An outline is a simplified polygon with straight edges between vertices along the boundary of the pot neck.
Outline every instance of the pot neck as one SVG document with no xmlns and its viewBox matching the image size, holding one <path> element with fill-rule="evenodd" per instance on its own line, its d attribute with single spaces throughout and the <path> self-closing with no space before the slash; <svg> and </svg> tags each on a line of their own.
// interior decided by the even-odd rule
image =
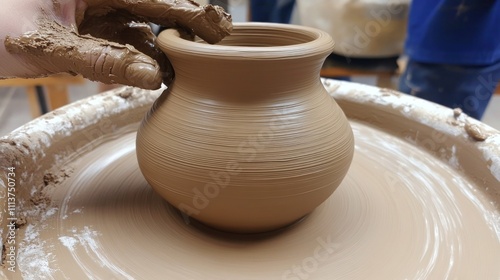
<svg viewBox="0 0 500 280">
<path fill-rule="evenodd" d="M 209 95 L 212 100 L 221 94 L 225 100 L 256 100 L 263 98 L 281 97 L 286 94 L 304 92 L 303 88 L 315 84 L 319 84 L 319 73 L 326 56 L 331 53 L 334 44 L 332 38 L 326 33 L 320 30 L 308 27 L 284 24 L 258 23 L 235 23 L 232 33 L 216 45 L 210 45 L 198 40 L 192 41 L 185 38 L 175 29 L 167 29 L 160 34 L 157 41 L 159 46 L 166 54 L 173 66 L 176 76 L 172 88 L 177 87 L 184 90 L 184 94 L 193 93 Z"/>
<path fill-rule="evenodd" d="M 171 62 L 175 70 L 175 79 L 173 87 L 179 87 L 186 94 L 206 96 L 211 99 L 238 100 L 253 100 L 275 98 L 287 98 L 292 94 L 304 94 L 304 88 L 319 84 L 319 73 L 327 54 L 319 56 L 281 59 L 251 60 L 224 59 L 211 57 L 204 58 L 199 56 L 190 57 L 189 55 L 171 58 Z"/>
</svg>

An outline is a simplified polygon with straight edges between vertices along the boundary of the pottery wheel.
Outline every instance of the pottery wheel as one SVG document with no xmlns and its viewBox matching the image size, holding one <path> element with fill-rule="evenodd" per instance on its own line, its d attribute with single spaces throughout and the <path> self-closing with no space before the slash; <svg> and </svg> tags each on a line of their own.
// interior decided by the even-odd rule
<svg viewBox="0 0 500 280">
<path fill-rule="evenodd" d="M 356 141 L 353 163 L 344 181 L 329 199 L 304 219 L 284 229 L 267 234 L 245 235 L 222 233 L 185 218 L 153 192 L 140 173 L 135 156 L 135 133 L 138 123 L 130 124 L 93 142 L 92 149 L 67 158 L 63 168 L 52 172 L 59 182 L 50 192 L 51 205 L 39 213 L 39 221 L 26 224 L 19 231 L 18 274 L 27 279 L 286 279 L 498 279 L 500 275 L 500 227 L 498 199 L 482 189 L 481 185 L 460 167 L 460 156 L 441 158 L 419 146 L 407 133 L 398 135 L 384 129 L 376 121 L 366 122 L 348 112 L 356 108 L 344 102 L 344 109 L 350 120 Z M 396 96 L 380 94 L 376 98 L 386 103 Z M 343 84 L 350 93 L 349 83 L 335 84 L 335 90 Z M 383 119 L 382 115 L 375 114 L 373 120 Z M 439 109 L 447 114 L 452 110 Z"/>
</svg>

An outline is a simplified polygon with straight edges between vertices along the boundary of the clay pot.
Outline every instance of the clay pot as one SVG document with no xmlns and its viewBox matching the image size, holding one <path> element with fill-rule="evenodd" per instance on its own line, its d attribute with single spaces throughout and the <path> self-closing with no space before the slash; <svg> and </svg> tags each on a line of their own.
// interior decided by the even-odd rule
<svg viewBox="0 0 500 280">
<path fill-rule="evenodd" d="M 185 39 L 175 29 L 164 31 L 158 38 L 159 45 L 170 59 L 176 74 L 175 81 L 154 104 L 141 125 L 137 137 L 137 155 L 140 168 L 147 181 L 163 198 L 189 216 L 210 226 L 224 230 L 240 232 L 263 232 L 283 227 L 307 215 L 330 196 L 342 181 L 352 160 L 354 144 L 351 128 L 342 110 L 327 93 L 320 80 L 319 74 L 323 61 L 333 48 L 333 41 L 327 33 L 308 27 L 274 24 L 240 23 L 235 25 L 233 33 L 217 45 Z"/>
</svg>

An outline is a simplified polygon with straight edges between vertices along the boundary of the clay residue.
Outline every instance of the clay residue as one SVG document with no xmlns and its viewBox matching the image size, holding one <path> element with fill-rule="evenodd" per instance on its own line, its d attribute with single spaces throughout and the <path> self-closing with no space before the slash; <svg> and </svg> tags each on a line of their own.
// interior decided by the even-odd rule
<svg viewBox="0 0 500 280">
<path fill-rule="evenodd" d="M 15 141 L 13 140 L 8 140 L 2 139 L 1 138 L 0 143 L 6 143 L 12 146 L 16 146 L 17 145 Z"/>
<path fill-rule="evenodd" d="M 463 112 L 461 108 L 454 108 L 453 111 L 453 118 L 447 121 L 450 124 L 454 126 L 458 126 L 463 127 L 465 124 L 467 120 L 468 116 L 465 114 Z"/>
<path fill-rule="evenodd" d="M 15 222 L 15 228 L 18 229 L 27 224 L 27 218 L 24 216 L 20 216 L 20 218 L 19 216 Z"/>
<path fill-rule="evenodd" d="M 121 91 L 123 92 L 119 92 L 117 95 L 124 99 L 127 99 L 131 97 L 133 92 L 131 91 Z"/>
<path fill-rule="evenodd" d="M 463 112 L 461 108 L 454 108 L 453 111 L 453 115 L 455 119 L 458 119 Z"/>
<path fill-rule="evenodd" d="M 380 91 L 381 92 L 383 96 L 390 96 L 388 95 L 400 96 L 401 94 L 401 93 L 395 90 L 388 88 L 381 88 Z"/>
<path fill-rule="evenodd" d="M 43 186 L 42 186 L 32 193 L 29 199 L 33 206 L 38 208 L 40 210 L 44 210 L 51 205 L 51 201 L 50 196 L 51 193 L 54 189 L 68 178 L 69 178 L 73 170 L 69 168 L 64 168 L 56 172 L 46 172 L 43 177 Z"/>
<path fill-rule="evenodd" d="M 20 234 L 19 230 L 28 225 L 32 227 L 34 226 L 47 215 L 52 215 L 49 213 L 52 202 L 51 197 L 52 192 L 72 174 L 73 170 L 70 168 L 64 168 L 56 172 L 46 172 L 43 178 L 43 185 L 33 189 L 29 197 L 24 197 L 19 195 L 19 191 L 16 195 L 16 206 L 17 216 L 15 222 L 15 228 L 18 234 Z M 7 244 L 8 240 L 4 240 L 3 248 L 10 246 L 13 244 Z M 4 261 L 6 256 L 2 251 L 2 261 Z M 20 242 L 19 238 L 16 242 Z M 21 245 L 17 245 L 18 248 Z M 28 201 L 28 203 L 24 202 Z"/>
<path fill-rule="evenodd" d="M 447 122 L 455 126 L 462 127 L 467 135 L 471 138 L 476 141 L 485 141 L 488 137 L 487 133 L 485 132 L 483 128 L 479 127 L 481 126 L 477 124 L 470 123 L 469 119 L 471 119 L 465 114 L 464 114 L 461 108 L 454 108 L 453 111 L 453 119 Z"/>
<path fill-rule="evenodd" d="M 44 185 L 46 186 L 59 184 L 65 180 L 65 179 L 70 177 L 71 173 L 73 172 L 72 169 L 61 169 L 58 173 L 48 172 L 46 172 L 43 178 Z"/>
<path fill-rule="evenodd" d="M 2 264 L 5 268 L 6 264 L 6 248 L 11 248 L 15 246 L 19 252 L 23 250 L 27 250 L 27 248 L 19 248 L 23 245 L 20 239 L 21 231 L 24 227 L 29 225 L 33 226 L 37 224 L 44 215 L 47 215 L 47 212 L 51 204 L 51 200 L 50 196 L 52 191 L 66 179 L 70 176 L 72 170 L 68 168 L 65 168 L 56 173 L 48 172 L 43 176 L 43 184 L 32 189 L 30 195 L 26 198 L 26 192 L 17 191 L 15 195 L 16 201 L 16 207 L 11 211 L 15 211 L 15 220 L 13 220 L 16 236 L 16 243 L 10 243 L 8 239 L 4 239 L 2 246 Z M 29 186 L 22 183 L 21 177 L 18 173 L 18 188 Z"/>
<path fill-rule="evenodd" d="M 489 137 L 488 136 L 484 131 L 484 130 L 480 128 L 481 127 L 476 124 L 466 123 L 464 127 L 465 130 L 469 136 L 473 139 L 477 141 L 483 141 L 487 139 Z"/>
<path fill-rule="evenodd" d="M 114 92 L 115 94 L 120 97 L 124 99 L 128 99 L 134 96 L 134 92 L 133 88 L 129 87 L 121 87 L 123 88 L 115 89 Z"/>
</svg>

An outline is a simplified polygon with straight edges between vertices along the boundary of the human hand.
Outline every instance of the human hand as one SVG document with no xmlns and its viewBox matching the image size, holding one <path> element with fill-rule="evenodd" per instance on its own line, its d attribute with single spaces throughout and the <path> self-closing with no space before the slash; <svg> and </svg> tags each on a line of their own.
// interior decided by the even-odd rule
<svg viewBox="0 0 500 280">
<path fill-rule="evenodd" d="M 158 89 L 163 81 L 167 83 L 173 78 L 173 72 L 167 59 L 155 44 L 155 37 L 150 28 L 145 22 L 152 22 L 167 27 L 179 27 L 192 34 L 197 35 L 209 43 L 216 43 L 229 34 L 232 28 L 231 17 L 219 7 L 209 5 L 201 6 L 189 0 L 14 0 L 3 0 L 4 7 L 0 9 L 0 77 L 39 77 L 62 72 L 80 74 L 89 79 L 106 83 L 116 83 L 135 86 L 147 89 Z"/>
</svg>

